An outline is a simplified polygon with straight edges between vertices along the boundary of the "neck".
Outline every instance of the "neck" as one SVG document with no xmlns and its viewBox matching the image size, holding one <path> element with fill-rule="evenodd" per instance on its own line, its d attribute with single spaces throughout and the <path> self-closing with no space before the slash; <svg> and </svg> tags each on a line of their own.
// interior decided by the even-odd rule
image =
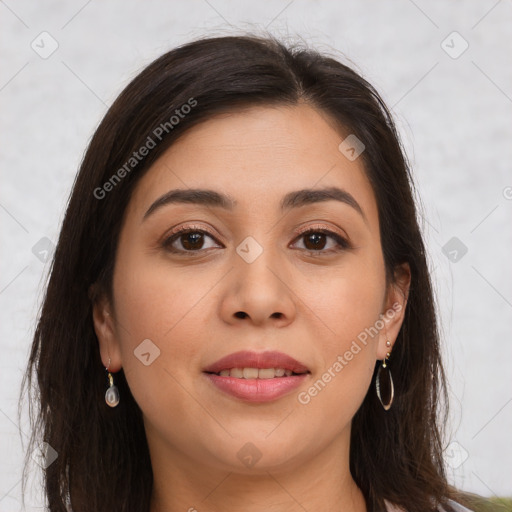
<svg viewBox="0 0 512 512">
<path fill-rule="evenodd" d="M 254 512 L 264 510 L 271 512 L 300 512 L 318 510 L 325 512 L 366 512 L 366 503 L 363 495 L 351 476 L 349 468 L 349 443 L 344 435 L 315 455 L 296 464 L 279 467 L 267 468 L 258 463 L 251 469 L 243 473 L 233 466 L 232 470 L 204 465 L 203 461 L 195 461 L 178 451 L 168 447 L 164 449 L 153 447 L 151 455 L 154 479 L 150 512 L 200 512 L 221 510 L 225 512 L 239 511 Z"/>
</svg>

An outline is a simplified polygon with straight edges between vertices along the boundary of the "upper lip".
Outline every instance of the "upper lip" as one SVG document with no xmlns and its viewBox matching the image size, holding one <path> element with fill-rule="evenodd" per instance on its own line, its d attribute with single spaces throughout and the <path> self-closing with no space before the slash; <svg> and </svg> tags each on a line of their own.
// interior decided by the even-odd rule
<svg viewBox="0 0 512 512">
<path fill-rule="evenodd" d="M 277 351 L 256 352 L 248 351 L 241 351 L 225 356 L 207 367 L 202 371 L 212 373 L 217 373 L 223 370 L 234 368 L 256 368 L 260 369 L 267 368 L 277 368 L 288 369 L 295 373 L 306 373 L 310 371 L 305 365 L 288 355 Z"/>
</svg>

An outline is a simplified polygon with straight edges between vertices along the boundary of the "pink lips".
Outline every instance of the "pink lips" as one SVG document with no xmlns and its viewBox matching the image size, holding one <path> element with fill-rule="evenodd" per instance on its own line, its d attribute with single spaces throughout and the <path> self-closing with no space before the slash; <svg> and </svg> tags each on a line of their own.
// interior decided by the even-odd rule
<svg viewBox="0 0 512 512">
<path fill-rule="evenodd" d="M 273 351 L 259 353 L 247 351 L 240 351 L 227 356 L 208 366 L 203 371 L 208 380 L 222 391 L 235 397 L 250 402 L 265 402 L 278 399 L 299 386 L 307 377 L 309 370 L 305 365 L 285 354 Z M 233 368 L 280 368 L 293 371 L 294 375 L 264 379 L 247 379 L 216 375 L 222 370 L 230 369 Z"/>
<path fill-rule="evenodd" d="M 289 356 L 283 353 L 275 351 L 271 351 L 259 353 L 248 351 L 241 351 L 228 355 L 202 370 L 209 373 L 218 373 L 222 370 L 234 368 L 281 368 L 288 369 L 296 373 L 305 373 L 309 371 L 306 366 Z"/>
</svg>

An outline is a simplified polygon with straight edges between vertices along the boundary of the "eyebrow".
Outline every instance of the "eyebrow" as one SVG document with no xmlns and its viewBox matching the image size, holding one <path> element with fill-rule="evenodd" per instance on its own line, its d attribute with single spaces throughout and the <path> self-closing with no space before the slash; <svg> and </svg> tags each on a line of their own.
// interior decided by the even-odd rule
<svg viewBox="0 0 512 512">
<path fill-rule="evenodd" d="M 149 208 L 143 216 L 143 221 L 160 208 L 170 204 L 194 204 L 204 206 L 216 207 L 231 211 L 237 206 L 238 202 L 230 196 L 210 189 L 176 189 L 168 192 L 156 200 Z M 343 189 L 336 187 L 328 187 L 320 189 L 303 189 L 287 193 L 282 200 L 280 206 L 282 212 L 294 208 L 298 208 L 316 203 L 334 200 L 348 205 L 360 214 L 366 223 L 368 222 L 363 210 L 357 201 L 350 193 Z"/>
</svg>

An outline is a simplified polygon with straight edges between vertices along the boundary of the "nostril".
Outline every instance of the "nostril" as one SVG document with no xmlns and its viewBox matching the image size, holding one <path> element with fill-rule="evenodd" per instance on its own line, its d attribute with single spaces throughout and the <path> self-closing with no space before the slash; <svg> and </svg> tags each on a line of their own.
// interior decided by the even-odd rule
<svg viewBox="0 0 512 512">
<path fill-rule="evenodd" d="M 240 311 L 236 313 L 235 312 L 235 316 L 238 318 L 246 318 L 244 317 L 248 316 L 245 312 L 241 311 Z"/>
</svg>

